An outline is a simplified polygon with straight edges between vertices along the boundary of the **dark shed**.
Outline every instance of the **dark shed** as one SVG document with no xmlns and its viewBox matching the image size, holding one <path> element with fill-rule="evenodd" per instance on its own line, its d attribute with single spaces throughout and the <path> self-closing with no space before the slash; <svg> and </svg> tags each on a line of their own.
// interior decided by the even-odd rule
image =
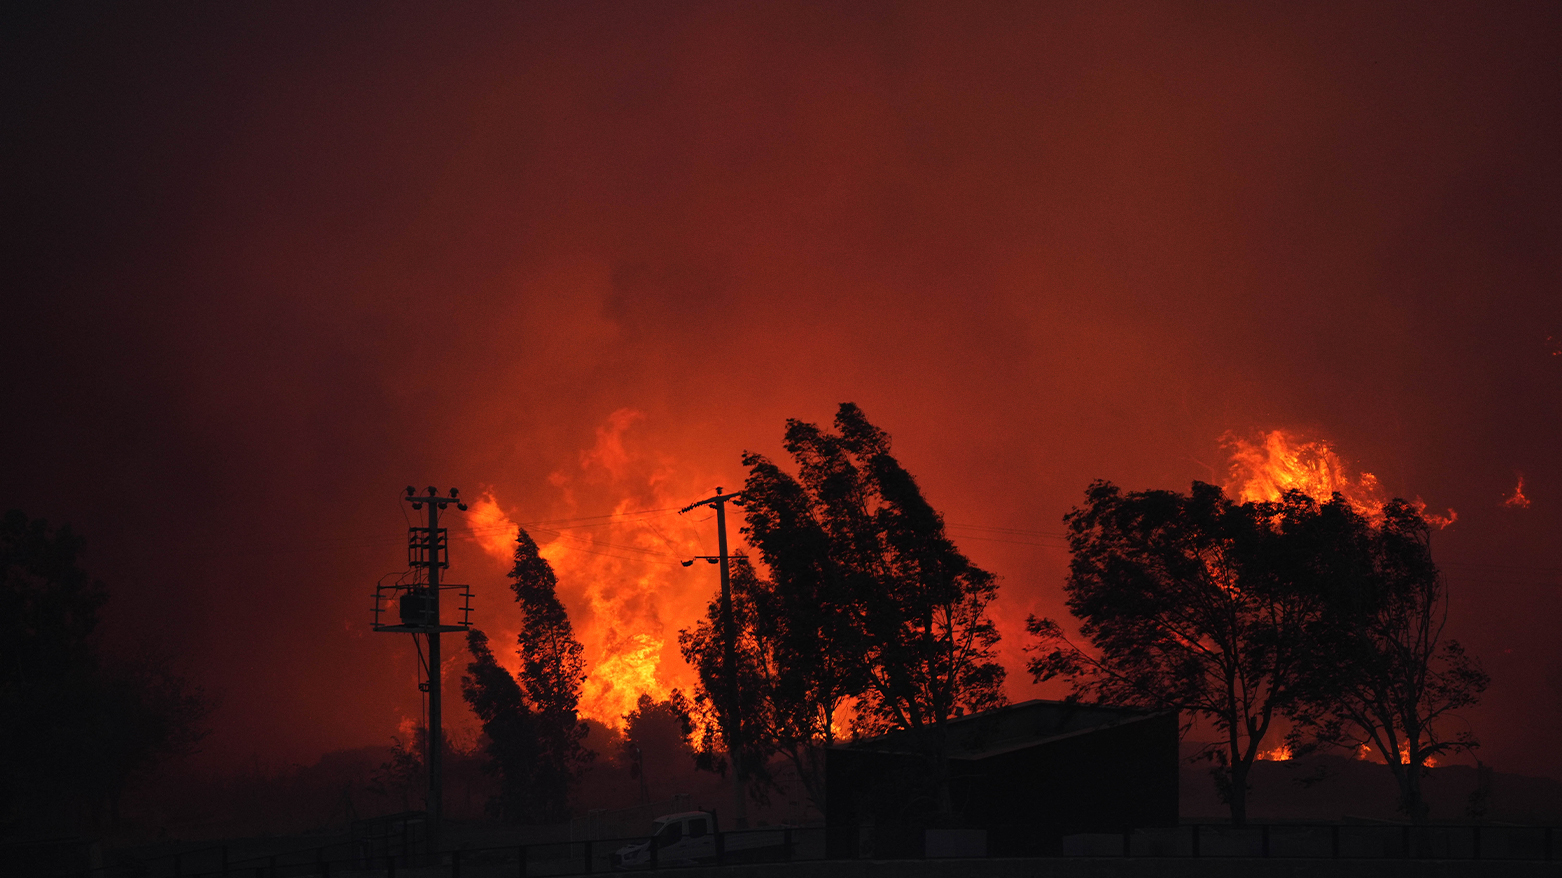
<svg viewBox="0 0 1562 878">
<path fill-rule="evenodd" d="M 826 758 L 828 855 L 835 858 L 920 856 L 927 852 L 928 830 L 977 830 L 966 838 L 985 838 L 986 852 L 995 856 L 1058 852 L 1063 835 L 1081 832 L 1119 832 L 1126 828 L 1176 825 L 1178 818 L 1178 718 L 1176 712 L 1035 700 L 953 720 L 924 732 L 902 731 L 829 749 Z M 939 819 L 940 763 L 947 778 L 952 818 Z"/>
</svg>

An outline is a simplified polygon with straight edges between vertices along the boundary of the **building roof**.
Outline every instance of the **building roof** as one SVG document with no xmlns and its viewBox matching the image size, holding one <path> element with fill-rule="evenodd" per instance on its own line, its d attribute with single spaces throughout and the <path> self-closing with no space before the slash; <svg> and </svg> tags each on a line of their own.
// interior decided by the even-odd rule
<svg viewBox="0 0 1562 878">
<path fill-rule="evenodd" d="M 953 719 L 944 724 L 951 759 L 981 759 L 1032 746 L 1166 715 L 1174 711 L 1124 707 L 1066 701 L 1032 700 Z M 845 750 L 903 754 L 924 754 L 928 748 L 919 745 L 919 737 L 927 732 L 900 730 L 877 737 L 859 740 L 838 747 Z"/>
</svg>

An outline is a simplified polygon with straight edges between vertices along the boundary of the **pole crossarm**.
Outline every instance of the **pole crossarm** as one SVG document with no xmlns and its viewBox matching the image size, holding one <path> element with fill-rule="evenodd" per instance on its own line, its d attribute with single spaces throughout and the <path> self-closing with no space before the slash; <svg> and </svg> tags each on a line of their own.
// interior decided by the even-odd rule
<svg viewBox="0 0 1562 878">
<path fill-rule="evenodd" d="M 455 488 L 449 489 L 448 496 L 441 496 L 435 487 L 427 487 L 425 495 L 418 495 L 415 488 L 408 486 L 405 490 L 404 501 L 412 504 L 414 509 L 420 509 L 425 503 L 442 510 L 453 504 L 461 511 L 467 511 L 467 505 L 458 499 L 459 490 Z"/>
<path fill-rule="evenodd" d="M 695 560 L 704 560 L 711 564 L 719 563 L 724 557 L 728 559 L 735 560 L 748 561 L 747 555 L 740 555 L 730 554 L 725 556 L 717 555 L 696 555 L 687 560 L 680 561 L 681 565 L 685 567 L 692 566 Z"/>
<path fill-rule="evenodd" d="M 686 513 L 698 507 L 705 506 L 714 506 L 731 501 L 741 506 L 744 502 L 744 495 L 742 491 L 724 495 L 721 488 L 717 486 L 715 496 L 689 504 L 679 510 L 679 514 Z"/>
</svg>

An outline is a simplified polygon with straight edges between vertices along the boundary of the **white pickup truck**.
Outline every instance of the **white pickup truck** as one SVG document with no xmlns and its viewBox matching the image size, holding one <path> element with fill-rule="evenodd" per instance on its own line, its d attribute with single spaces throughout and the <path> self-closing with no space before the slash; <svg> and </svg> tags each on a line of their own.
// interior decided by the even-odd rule
<svg viewBox="0 0 1562 878">
<path fill-rule="evenodd" d="M 616 851 L 613 858 L 613 866 L 617 869 L 645 868 L 652 864 L 652 849 L 654 844 L 657 866 L 662 867 L 716 861 L 718 853 L 715 815 L 701 810 L 664 815 L 653 821 L 649 840 L 623 846 Z M 722 833 L 720 840 L 722 858 L 738 861 L 778 857 L 787 841 L 787 827 Z"/>
</svg>

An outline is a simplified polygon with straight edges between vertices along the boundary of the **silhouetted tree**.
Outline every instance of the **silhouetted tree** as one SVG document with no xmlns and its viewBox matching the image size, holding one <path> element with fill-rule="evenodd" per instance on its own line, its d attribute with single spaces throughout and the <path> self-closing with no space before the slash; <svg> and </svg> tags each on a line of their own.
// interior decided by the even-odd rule
<svg viewBox="0 0 1562 878">
<path fill-rule="evenodd" d="M 732 607 L 735 635 L 735 685 L 729 689 L 723 642 L 719 594 L 709 602 L 706 615 L 693 628 L 680 631 L 679 642 L 682 654 L 696 672 L 698 681 L 691 701 L 681 690 L 675 690 L 669 704 L 682 717 L 694 750 L 696 767 L 726 776 L 732 741 L 743 741 L 744 782 L 750 793 L 762 797 L 771 780 L 766 765 L 776 746 L 768 734 L 771 680 L 765 673 L 766 645 L 758 636 L 753 602 L 755 577 L 750 565 L 735 560 L 731 573 Z M 729 712 L 720 693 L 737 692 L 738 710 Z"/>
<path fill-rule="evenodd" d="M 67 526 L 52 530 L 45 522 L 11 510 L 0 522 L 0 830 L 75 822 L 83 809 L 95 816 L 107 805 L 110 820 L 117 823 L 120 801 L 126 790 L 167 758 L 191 752 L 205 734 L 204 723 L 214 703 L 200 688 L 173 671 L 170 657 L 148 649 L 129 661 L 105 656 L 94 634 L 109 593 L 102 583 L 92 580 L 77 563 L 82 544 Z"/>
<path fill-rule="evenodd" d="M 1383 507 L 1381 524 L 1375 525 L 1340 501 L 1323 506 L 1308 544 L 1319 573 L 1317 581 L 1326 599 L 1316 635 L 1319 645 L 1300 693 L 1299 722 L 1326 743 L 1353 747 L 1369 746 L 1383 758 L 1399 786 L 1401 809 L 1416 822 L 1426 822 L 1429 814 L 1420 786 L 1428 759 L 1475 748 L 1478 742 L 1466 728 L 1447 735 L 1438 722 L 1458 709 L 1475 704 L 1490 679 L 1456 641 L 1442 637 L 1448 613 L 1445 583 L 1430 554 L 1430 527 L 1418 507 L 1396 499 Z"/>
<path fill-rule="evenodd" d="M 1038 681 L 1060 676 L 1075 681 L 1075 692 L 1111 702 L 1175 709 L 1208 718 L 1225 740 L 1211 749 L 1218 788 L 1230 806 L 1234 824 L 1245 822 L 1248 773 L 1276 719 L 1292 705 L 1311 645 L 1308 639 L 1322 602 L 1298 577 L 1290 551 L 1295 543 L 1279 539 L 1308 508 L 1300 494 L 1274 504 L 1234 504 L 1212 485 L 1195 482 L 1190 492 L 1149 491 L 1125 494 L 1109 483 L 1097 481 L 1086 491 L 1086 503 L 1066 515 L 1072 559 L 1066 587 L 1067 605 L 1092 649 L 1088 651 L 1069 642 L 1057 621 L 1031 617 L 1027 628 L 1039 639 L 1029 669 Z"/>
<path fill-rule="evenodd" d="M 795 640 L 818 615 L 818 607 L 803 609 L 793 600 L 782 600 L 774 582 L 759 578 L 748 562 L 735 562 L 732 573 L 733 612 L 736 634 L 736 680 L 743 733 L 745 782 L 754 798 L 764 801 L 776 783 L 768 763 L 778 753 L 793 764 L 808 796 L 822 810 L 824 806 L 823 746 L 833 743 L 835 735 L 831 722 L 835 709 L 852 694 L 843 687 L 827 690 L 820 685 L 819 670 L 831 663 L 854 664 L 856 660 L 842 660 L 823 647 L 832 642 L 822 635 L 811 640 L 812 653 L 804 655 Z M 718 710 L 718 700 L 711 694 L 727 691 L 718 599 L 712 599 L 705 618 L 680 633 L 680 647 L 701 680 L 691 704 L 677 691 L 673 702 L 688 718 L 699 768 L 725 773 L 730 724 L 738 720 Z M 789 617 L 788 609 L 800 611 Z"/>
<path fill-rule="evenodd" d="M 371 775 L 368 788 L 372 792 L 385 797 L 399 800 L 403 811 L 412 811 L 415 795 L 426 787 L 424 756 L 427 751 L 427 728 L 418 725 L 411 740 L 403 741 L 399 736 L 393 736 L 388 759 L 380 764 Z"/>
<path fill-rule="evenodd" d="M 468 632 L 468 646 L 473 658 L 463 679 L 463 695 L 483 726 L 482 747 L 488 758 L 487 768 L 499 779 L 499 791 L 487 806 L 493 817 L 513 822 L 544 821 L 539 815 L 550 810 L 551 791 L 543 788 L 533 776 L 534 768 L 541 762 L 543 748 L 537 718 L 530 708 L 515 677 L 497 663 L 483 631 L 475 629 Z"/>
<path fill-rule="evenodd" d="M 814 425 L 790 420 L 784 444 L 799 466 L 799 481 L 811 500 L 813 517 L 829 538 L 829 551 L 849 591 L 851 602 L 836 605 L 850 614 L 851 629 L 833 623 L 819 630 L 845 636 L 831 647 L 861 647 L 866 686 L 856 707 L 856 728 L 870 734 L 896 729 L 921 729 L 959 715 L 1003 705 L 1003 668 L 994 658 L 999 635 L 986 610 L 998 591 L 995 576 L 971 563 L 945 535 L 942 517 L 927 503 L 913 477 L 890 454 L 890 436 L 871 424 L 856 405 L 842 403 L 835 419 L 836 434 L 825 433 Z M 804 563 L 793 581 L 808 577 L 816 562 L 799 558 L 777 544 L 789 538 L 786 532 L 757 533 L 753 536 L 767 564 Z"/>
<path fill-rule="evenodd" d="M 173 670 L 172 658 L 151 648 L 144 648 L 133 658 L 104 662 L 96 684 L 91 717 L 100 743 L 78 761 L 109 807 L 111 825 L 118 825 L 123 795 L 170 758 L 192 754 L 208 733 L 205 722 L 217 703 L 204 690 Z"/>
<path fill-rule="evenodd" d="M 693 755 L 687 740 L 691 731 L 687 717 L 673 700 L 657 701 L 643 692 L 638 698 L 636 708 L 624 716 L 623 738 L 619 748 L 620 762 L 629 768 L 631 777 L 640 783 L 643 802 L 652 799 L 653 778 L 659 776 L 659 783 L 666 784 L 678 763 L 683 762 L 687 771 L 688 761 Z"/>
<path fill-rule="evenodd" d="M 745 489 L 748 540 L 759 552 L 770 578 L 746 572 L 734 579 L 734 613 L 743 612 L 741 650 L 744 738 L 754 747 L 787 754 L 818 804 L 824 804 L 811 749 L 833 741 L 835 709 L 849 700 L 854 709 L 853 729 L 867 735 L 901 728 L 916 732 L 932 762 L 944 812 L 948 811 L 942 724 L 953 716 L 1003 705 L 1003 669 L 994 658 L 998 634 L 986 611 L 996 592 L 996 577 L 971 563 L 945 535 L 942 520 L 923 497 L 913 477 L 891 456 L 889 436 L 870 423 L 857 405 L 841 404 L 832 434 L 804 421 L 788 420 L 784 445 L 799 467 L 798 477 L 789 476 L 760 454 L 744 455 L 751 474 Z M 685 655 L 700 671 L 701 692 L 716 692 L 718 616 L 714 614 L 682 638 Z"/>
<path fill-rule="evenodd" d="M 522 664 L 517 678 L 498 665 L 481 630 L 469 631 L 468 643 L 473 659 L 463 680 L 463 693 L 482 723 L 491 767 L 501 778 L 501 791 L 492 809 L 507 820 L 549 822 L 567 819 L 569 787 L 592 756 L 581 743 L 587 731 L 577 714 L 584 666 L 581 647 L 556 592 L 557 578 L 529 535 L 518 528 L 514 564 L 509 579 L 524 616 L 518 652 Z"/>
<path fill-rule="evenodd" d="M 367 792 L 399 804 L 402 811 L 424 807 L 427 779 L 428 727 L 418 723 L 407 740 L 393 734 L 387 758 L 371 771 L 365 788 Z M 492 774 L 488 769 L 489 756 L 478 747 L 464 748 L 448 736 L 442 736 L 443 754 L 443 777 L 446 813 L 448 817 L 455 809 L 457 799 L 452 794 L 458 788 L 466 792 L 466 810 L 470 812 L 474 790 L 493 789 Z M 351 781 L 343 791 L 343 812 L 355 809 L 350 799 Z"/>
</svg>

